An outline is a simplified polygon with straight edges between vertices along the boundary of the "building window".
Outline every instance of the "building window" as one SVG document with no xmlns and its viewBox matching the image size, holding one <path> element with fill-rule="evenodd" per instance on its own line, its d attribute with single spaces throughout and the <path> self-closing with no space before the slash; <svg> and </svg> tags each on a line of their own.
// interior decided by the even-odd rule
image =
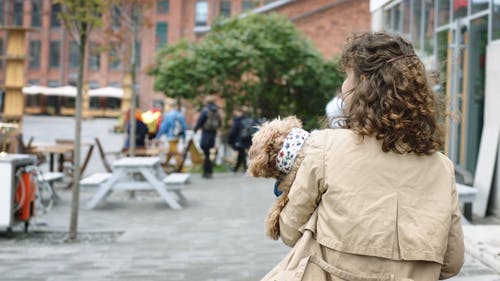
<svg viewBox="0 0 500 281">
<path fill-rule="evenodd" d="M 455 19 L 462 18 L 467 16 L 468 2 L 470 1 L 464 0 L 453 0 L 453 19 Z"/>
<path fill-rule="evenodd" d="M 489 8 L 489 1 L 479 0 L 471 0 L 471 14 L 473 14 L 481 11 L 486 10 Z"/>
<path fill-rule="evenodd" d="M 31 26 L 34 27 L 40 27 L 41 25 L 41 1 L 39 0 L 32 0 L 31 20 Z"/>
<path fill-rule="evenodd" d="M 41 45 L 40 41 L 31 41 L 30 44 L 29 48 L 29 52 L 30 56 L 29 67 L 33 69 L 38 69 L 40 66 L 40 57 Z"/>
<path fill-rule="evenodd" d="M 100 83 L 96 81 L 90 81 L 89 84 L 89 89 L 95 89 L 100 87 Z"/>
<path fill-rule="evenodd" d="M 3 25 L 4 19 L 4 1 L 2 0 L 0 0 L 0 25 Z"/>
<path fill-rule="evenodd" d="M 157 13 L 160 14 L 164 14 L 169 12 L 169 2 L 171 1 L 165 0 L 161 0 L 157 2 Z"/>
<path fill-rule="evenodd" d="M 423 14 L 424 28 L 423 32 L 424 34 L 424 41 L 423 50 L 425 54 L 430 55 L 434 54 L 434 49 L 435 27 L 435 11 L 434 6 L 435 0 L 424 0 Z"/>
<path fill-rule="evenodd" d="M 500 39 L 500 2 L 496 1 L 493 3 L 492 23 L 492 38 L 493 40 L 498 39 Z"/>
<path fill-rule="evenodd" d="M 69 67 L 74 69 L 79 67 L 80 57 L 79 51 L 79 47 L 77 43 L 73 41 L 72 40 L 69 44 Z"/>
<path fill-rule="evenodd" d="M 265 0 L 264 3 L 265 4 L 269 4 L 276 1 L 277 0 Z"/>
<path fill-rule="evenodd" d="M 114 4 L 111 11 L 112 15 L 112 25 L 113 29 L 117 29 L 120 28 L 121 24 L 121 12 L 119 8 L 116 6 Z"/>
<path fill-rule="evenodd" d="M 410 34 L 410 28 L 411 26 L 410 22 L 411 16 L 410 17 L 411 11 L 411 1 L 409 0 L 403 0 L 402 5 L 402 21 L 403 29 L 402 33 L 405 35 L 409 38 Z"/>
<path fill-rule="evenodd" d="M 402 4 L 398 4 L 385 11 L 385 22 L 384 22 L 386 30 L 395 32 L 400 33 L 402 33 L 402 27 L 403 29 L 402 22 Z"/>
<path fill-rule="evenodd" d="M 195 25 L 198 26 L 207 26 L 208 22 L 208 2 L 206 1 L 198 1 L 196 2 L 195 13 Z"/>
<path fill-rule="evenodd" d="M 58 87 L 60 86 L 60 82 L 57 80 L 49 80 L 47 86 L 50 87 Z"/>
<path fill-rule="evenodd" d="M 160 48 L 166 44 L 168 43 L 168 23 L 166 22 L 157 22 L 156 25 L 156 36 L 155 34 L 156 49 Z"/>
<path fill-rule="evenodd" d="M 13 7 L 13 25 L 22 26 L 23 24 L 23 1 L 15 1 Z"/>
<path fill-rule="evenodd" d="M 35 86 L 36 86 L 40 85 L 40 81 L 36 79 L 32 79 L 28 80 L 28 85 Z"/>
<path fill-rule="evenodd" d="M 99 50 L 96 45 L 96 44 L 91 42 L 89 45 L 88 62 L 88 66 L 90 70 L 99 70 L 100 66 L 100 54 Z"/>
<path fill-rule="evenodd" d="M 135 50 L 136 69 L 140 69 L 141 67 L 141 43 L 136 41 Z"/>
<path fill-rule="evenodd" d="M 110 87 L 114 87 L 119 88 L 121 87 L 121 83 L 116 81 L 111 81 L 113 82 L 109 82 L 108 85 Z"/>
<path fill-rule="evenodd" d="M 52 5 L 51 14 L 51 27 L 60 27 L 61 25 L 59 17 L 59 13 L 61 12 L 61 5 L 59 4 L 54 4 Z"/>
<path fill-rule="evenodd" d="M 220 4 L 220 16 L 226 17 L 230 17 L 231 15 L 231 1 L 221 1 Z"/>
<path fill-rule="evenodd" d="M 450 19 L 450 0 L 438 0 L 438 26 L 440 26 L 448 24 Z"/>
<path fill-rule="evenodd" d="M 120 59 L 116 50 L 113 49 L 108 52 L 108 69 L 112 70 L 116 70 L 120 69 L 120 65 L 121 63 Z"/>
<path fill-rule="evenodd" d="M 411 30 L 412 38 L 412 42 L 416 50 L 417 49 L 421 49 L 421 45 L 420 40 L 422 32 L 421 33 L 422 13 L 422 1 L 413 1 L 412 18 L 412 32 Z"/>
<path fill-rule="evenodd" d="M 49 59 L 49 64 L 50 68 L 58 68 L 60 65 L 60 42 L 58 41 L 52 41 L 50 42 Z"/>
<path fill-rule="evenodd" d="M 4 55 L 3 50 L 3 38 L 0 38 L 0 54 Z M 3 65 L 3 59 L 0 59 L 0 67 L 4 66 Z M 1 1 L 0 3 L 1 5 Z"/>
<path fill-rule="evenodd" d="M 255 5 L 255 1 L 249 0 L 245 1 L 243 1 L 242 4 L 242 10 L 245 11 L 254 9 Z"/>
</svg>

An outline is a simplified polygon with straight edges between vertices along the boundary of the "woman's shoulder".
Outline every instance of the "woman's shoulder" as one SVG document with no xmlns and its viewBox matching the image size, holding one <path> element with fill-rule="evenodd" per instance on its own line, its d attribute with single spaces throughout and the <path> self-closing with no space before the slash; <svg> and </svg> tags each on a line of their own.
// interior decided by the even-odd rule
<svg viewBox="0 0 500 281">
<path fill-rule="evenodd" d="M 310 137 L 310 142 L 319 145 L 328 146 L 334 143 L 340 144 L 346 141 L 351 142 L 359 140 L 359 137 L 352 131 L 348 129 L 343 129 L 337 128 L 335 129 L 327 129 L 315 130 L 311 132 Z"/>
</svg>

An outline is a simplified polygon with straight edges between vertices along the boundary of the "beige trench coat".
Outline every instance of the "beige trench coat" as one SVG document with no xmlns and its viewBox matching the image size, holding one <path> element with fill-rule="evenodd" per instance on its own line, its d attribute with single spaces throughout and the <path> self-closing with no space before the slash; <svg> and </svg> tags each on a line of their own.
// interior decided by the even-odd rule
<svg viewBox="0 0 500 281">
<path fill-rule="evenodd" d="M 310 145 L 289 193 L 289 202 L 280 215 L 280 234 L 283 242 L 293 248 L 287 256 L 261 280 L 290 280 L 334 281 L 338 280 L 369 281 L 382 280 L 393 281 L 428 281 L 448 278 L 457 274 L 463 263 L 464 245 L 452 162 L 439 152 L 428 156 L 419 156 L 408 154 L 384 153 L 381 149 L 381 142 L 373 138 L 361 139 L 349 130 L 341 129 L 314 131 L 309 140 Z"/>
</svg>

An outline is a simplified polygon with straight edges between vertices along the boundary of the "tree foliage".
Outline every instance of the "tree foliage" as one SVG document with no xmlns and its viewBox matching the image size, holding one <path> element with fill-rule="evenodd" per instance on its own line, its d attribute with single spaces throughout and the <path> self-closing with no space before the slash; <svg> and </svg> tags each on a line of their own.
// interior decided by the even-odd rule
<svg viewBox="0 0 500 281">
<path fill-rule="evenodd" d="M 271 118 L 293 114 L 304 120 L 307 128 L 317 127 L 319 118 L 324 115 L 324 108 L 342 82 L 342 78 L 333 62 L 324 60 L 321 55 L 298 31 L 287 18 L 277 15 L 250 15 L 243 18 L 216 21 L 204 38 L 200 42 L 189 43 L 185 41 L 172 45 L 166 46 L 157 53 L 156 64 L 150 72 L 155 78 L 155 89 L 170 97 L 191 99 L 201 95 L 218 94 L 224 99 L 227 116 L 231 116 L 233 107 L 239 105 L 250 105 L 255 116 Z"/>
</svg>

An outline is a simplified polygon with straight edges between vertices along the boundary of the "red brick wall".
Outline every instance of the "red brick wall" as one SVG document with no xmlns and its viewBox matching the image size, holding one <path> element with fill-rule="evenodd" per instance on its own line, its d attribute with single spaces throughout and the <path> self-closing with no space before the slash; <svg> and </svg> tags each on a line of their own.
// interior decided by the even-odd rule
<svg viewBox="0 0 500 281">
<path fill-rule="evenodd" d="M 369 0 L 301 0 L 275 10 L 274 12 L 285 15 L 292 20 L 299 30 L 301 30 L 306 37 L 310 39 L 318 50 L 327 58 L 331 58 L 340 53 L 347 37 L 354 32 L 366 31 L 370 31 L 370 23 Z"/>
</svg>

